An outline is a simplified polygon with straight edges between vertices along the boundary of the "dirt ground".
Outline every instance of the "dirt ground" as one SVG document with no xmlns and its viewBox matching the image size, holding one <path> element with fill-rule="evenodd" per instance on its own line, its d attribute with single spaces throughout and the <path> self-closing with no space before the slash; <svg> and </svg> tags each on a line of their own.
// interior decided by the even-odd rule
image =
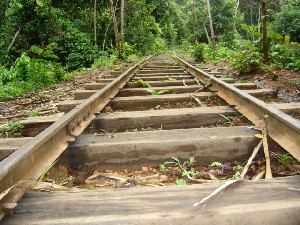
<svg viewBox="0 0 300 225">
<path fill-rule="evenodd" d="M 57 111 L 55 104 L 61 101 L 65 101 L 73 98 L 74 94 L 74 90 L 84 89 L 84 83 L 89 83 L 95 81 L 100 77 L 105 74 L 109 72 L 108 70 L 95 70 L 83 73 L 71 80 L 65 81 L 59 84 L 46 88 L 37 90 L 33 92 L 29 92 L 21 97 L 16 97 L 16 98 L 4 101 L 0 101 L 0 124 L 5 122 L 9 120 L 17 121 L 33 115 L 35 110 L 37 112 L 38 116 L 55 114 Z"/>
<path fill-rule="evenodd" d="M 268 73 L 263 71 L 258 71 L 253 73 L 247 74 L 241 74 L 236 70 L 230 68 L 229 63 L 225 62 L 221 62 L 216 65 L 214 64 L 206 64 L 207 67 L 218 71 L 222 71 L 226 74 L 234 77 L 238 80 L 249 80 L 249 81 L 257 84 L 259 88 L 268 88 L 277 91 L 277 97 L 274 102 L 288 103 L 295 102 L 300 102 L 300 71 L 295 71 L 283 69 L 280 69 L 275 72 L 278 74 L 278 80 L 272 80 Z"/>
<path fill-rule="evenodd" d="M 57 110 L 55 106 L 59 101 L 65 101 L 73 98 L 75 89 L 84 89 L 84 83 L 94 82 L 102 76 L 109 73 L 109 69 L 100 69 L 96 70 L 85 72 L 77 76 L 71 80 L 65 81 L 54 86 L 28 93 L 23 96 L 8 100 L 0 101 L 0 125 L 10 120 L 17 121 L 30 116 L 36 116 L 49 115 L 57 113 Z M 273 101 L 278 102 L 300 102 L 300 73 L 283 69 L 278 71 L 279 76 L 277 81 L 272 80 L 267 73 L 260 72 L 244 75 L 239 75 L 238 72 L 230 68 L 227 62 L 222 62 L 217 65 L 211 64 L 205 64 L 205 66 L 214 70 L 221 71 L 227 75 L 235 77 L 239 80 L 248 80 L 255 83 L 262 88 L 270 88 L 278 92 L 278 97 Z"/>
</svg>

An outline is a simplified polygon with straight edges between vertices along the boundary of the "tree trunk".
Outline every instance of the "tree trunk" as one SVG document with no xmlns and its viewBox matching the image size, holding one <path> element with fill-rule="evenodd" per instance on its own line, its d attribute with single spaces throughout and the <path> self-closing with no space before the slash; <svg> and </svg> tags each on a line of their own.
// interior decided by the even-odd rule
<svg viewBox="0 0 300 225">
<path fill-rule="evenodd" d="M 196 29 L 195 14 L 195 0 L 193 0 L 192 5 L 192 19 L 193 27 L 194 41 L 196 45 L 198 41 L 197 42 Z"/>
<path fill-rule="evenodd" d="M 267 34 L 267 21 L 266 4 L 266 0 L 261 0 L 261 11 L 262 29 L 263 38 L 262 41 L 263 51 L 263 55 L 264 63 L 267 64 L 268 64 L 269 60 L 268 55 L 268 51 Z"/>
<path fill-rule="evenodd" d="M 206 0 L 208 13 L 210 25 L 211 37 L 211 41 L 213 49 L 215 49 L 215 38 L 212 19 L 211 13 L 210 0 Z"/>
<path fill-rule="evenodd" d="M 258 9 L 258 18 L 257 22 L 258 26 L 258 31 L 260 34 L 261 30 L 260 28 L 261 28 L 260 24 L 261 20 L 261 4 L 259 4 Z"/>
<path fill-rule="evenodd" d="M 207 32 L 206 26 L 204 21 L 203 23 L 204 31 L 205 31 L 208 41 L 209 45 L 211 42 L 208 31 Z"/>
<path fill-rule="evenodd" d="M 112 18 L 112 16 L 110 16 L 109 22 L 108 22 L 104 37 L 102 48 L 103 52 L 105 49 L 106 38 L 107 36 L 108 30 L 110 26 Z"/>
<path fill-rule="evenodd" d="M 12 41 L 8 47 L 7 51 L 11 51 L 10 50 L 14 44 L 16 40 L 16 39 L 20 32 L 20 27 L 17 32 L 15 34 L 12 40 Z"/>
<path fill-rule="evenodd" d="M 124 12 L 125 4 L 125 0 L 121 0 L 121 43 L 120 41 L 121 47 L 120 45 L 122 53 L 124 52 L 124 45 L 125 41 L 124 34 Z"/>
<path fill-rule="evenodd" d="M 110 5 L 111 13 L 113 21 L 113 26 L 115 37 L 116 49 L 117 47 L 118 52 L 120 52 L 120 46 L 119 35 L 117 21 L 115 14 L 115 9 L 114 5 L 113 0 L 108 0 L 110 1 Z"/>
<path fill-rule="evenodd" d="M 97 4 L 97 0 L 94 0 L 94 42 L 96 46 L 97 42 L 97 7 L 96 9 Z"/>
</svg>

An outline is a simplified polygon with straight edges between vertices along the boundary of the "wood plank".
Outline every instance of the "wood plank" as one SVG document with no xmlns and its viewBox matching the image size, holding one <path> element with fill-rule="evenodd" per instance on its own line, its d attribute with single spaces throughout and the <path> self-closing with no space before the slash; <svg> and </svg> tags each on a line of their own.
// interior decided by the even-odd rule
<svg viewBox="0 0 300 225">
<path fill-rule="evenodd" d="M 151 73 L 150 72 L 148 73 L 144 73 L 140 74 L 138 73 L 134 76 L 143 78 L 145 77 L 149 77 L 164 76 L 172 77 L 175 76 L 185 76 L 189 75 L 193 76 L 190 74 L 185 72 L 177 73 L 173 72 L 175 73 L 167 73 L 155 72 L 155 71 Z"/>
<path fill-rule="evenodd" d="M 167 66 L 152 65 L 146 65 L 142 68 L 150 70 L 159 70 L 165 68 L 175 69 L 179 69 L 183 67 L 179 66 L 169 66 L 171 65 Z"/>
<path fill-rule="evenodd" d="M 25 119 L 20 121 L 20 123 L 24 126 L 23 131 L 23 133 L 22 133 L 24 137 L 33 137 L 35 136 L 51 125 L 59 119 L 63 117 L 64 113 L 60 113 L 58 114 L 47 116 L 29 117 Z"/>
<path fill-rule="evenodd" d="M 74 108 L 75 108 L 75 106 L 80 104 L 84 101 L 82 100 L 69 100 L 67 101 L 62 101 L 57 104 L 56 105 L 56 106 L 60 112 L 62 112 L 66 113 L 70 111 Z"/>
<path fill-rule="evenodd" d="M 157 87 L 172 86 L 183 86 L 183 80 L 163 80 L 161 81 L 150 81 L 146 82 L 149 84 L 153 87 Z M 128 82 L 125 87 L 126 88 L 140 88 L 141 86 L 142 85 L 135 82 Z M 187 85 L 196 84 L 196 81 L 193 79 L 186 79 L 184 82 Z"/>
<path fill-rule="evenodd" d="M 250 181 L 242 181 L 232 186 L 216 197 L 204 207 L 201 205 L 193 207 L 194 203 L 198 202 L 223 184 L 219 183 L 191 185 L 185 186 L 133 188 L 125 189 L 84 191 L 55 193 L 38 192 L 27 193 L 11 215 L 7 215 L 3 220 L 3 224 L 9 225 L 14 224 L 24 224 L 28 225 L 37 224 L 41 225 L 46 224 L 103 224 L 107 225 L 124 224 L 136 224 L 140 225 L 161 224 L 177 225 L 175 224 L 204 225 L 218 224 L 227 225 L 248 225 L 265 224 L 280 225 L 284 224 L 295 225 L 300 224 L 300 197 L 299 193 L 300 177 L 295 176 L 268 180 Z"/>
<path fill-rule="evenodd" d="M 187 86 L 170 86 L 160 87 L 142 88 L 125 88 L 121 90 L 120 91 L 117 96 L 120 97 L 137 96 L 141 96 L 150 95 L 152 94 L 147 91 L 153 90 L 154 91 L 159 91 L 163 90 L 168 91 L 165 93 L 171 93 L 175 94 L 180 93 L 192 93 L 197 91 L 201 89 L 202 88 L 203 90 L 203 87 L 198 85 L 189 85 Z"/>
<path fill-rule="evenodd" d="M 104 78 L 102 79 L 98 79 L 97 82 L 102 83 L 110 83 L 115 79 L 111 78 L 113 79 Z"/>
<path fill-rule="evenodd" d="M 218 77 L 222 76 L 222 72 L 215 71 L 212 71 L 208 72 L 209 74 L 214 76 Z M 204 69 L 204 71 L 205 71 L 205 70 Z"/>
<path fill-rule="evenodd" d="M 21 138 L 10 138 L 0 139 L 0 161 L 1 161 L 17 149 L 23 145 L 31 140 L 33 138 L 28 137 L 25 137 Z"/>
<path fill-rule="evenodd" d="M 237 112 L 233 109 L 229 107 L 225 106 L 219 106 L 215 107 L 210 107 L 188 108 L 173 109 L 155 110 L 144 111 L 126 112 L 114 112 L 113 114 L 107 113 L 101 113 L 97 115 L 94 121 L 94 127 L 100 129 L 107 131 L 125 131 L 129 129 L 156 128 L 170 129 L 189 128 L 193 128 L 203 126 L 211 126 L 217 123 L 221 124 L 225 122 L 224 118 L 219 115 L 221 114 L 227 116 L 238 116 Z"/>
<path fill-rule="evenodd" d="M 102 79 L 103 78 L 104 79 L 114 79 L 120 75 L 121 74 L 116 75 L 107 74 L 103 75 Z"/>
<path fill-rule="evenodd" d="M 145 76 L 141 77 L 137 76 L 133 77 L 133 79 L 137 79 L 136 80 L 141 78 L 145 81 L 157 81 L 166 80 L 166 81 L 170 78 L 176 79 L 177 80 L 181 80 L 191 79 L 195 78 L 191 75 L 169 75 L 165 76 L 150 76 L 152 77 Z"/>
<path fill-rule="evenodd" d="M 114 75 L 116 77 L 122 74 L 122 71 L 110 71 L 110 75 Z"/>
<path fill-rule="evenodd" d="M 253 90 L 245 90 L 247 93 L 255 97 L 276 97 L 277 93 L 276 91 L 269 89 L 257 89 Z"/>
<path fill-rule="evenodd" d="M 233 78 L 218 78 L 221 80 L 227 83 L 234 83 L 236 80 Z"/>
<path fill-rule="evenodd" d="M 273 103 L 269 105 L 271 106 L 282 111 L 286 113 L 300 113 L 300 103 Z"/>
<path fill-rule="evenodd" d="M 114 110 L 141 110 L 153 108 L 159 104 L 163 105 L 166 104 L 173 104 L 180 103 L 180 104 L 188 102 L 197 103 L 191 96 L 191 94 L 185 94 L 168 94 L 156 96 L 132 97 L 118 97 L 114 98 L 111 102 L 111 106 L 112 106 Z M 70 100 L 68 101 L 62 101 L 56 105 L 59 111 L 66 113 L 72 110 L 75 106 L 80 104 L 84 100 Z M 216 95 L 212 92 L 203 92 L 199 93 L 192 94 L 201 100 L 203 100 Z"/>
<path fill-rule="evenodd" d="M 147 131 L 124 133 L 114 133 L 112 138 L 109 134 L 97 135 L 90 134 L 78 137 L 75 142 L 71 144 L 66 152 L 64 157 L 70 164 L 73 169 L 77 169 L 83 165 L 96 167 L 99 169 L 114 169 L 124 167 L 133 169 L 138 168 L 142 165 L 152 166 L 156 166 L 162 163 L 171 156 L 185 160 L 191 156 L 195 156 L 198 162 L 203 162 L 210 163 L 215 161 L 222 162 L 237 160 L 243 160 L 251 155 L 252 151 L 259 141 L 255 136 L 260 131 L 243 127 L 225 127 L 221 128 L 202 128 L 169 130 Z"/>
<path fill-rule="evenodd" d="M 159 73 L 180 73 L 185 72 L 185 69 L 181 67 L 181 68 L 178 69 L 174 68 L 161 68 L 159 69 Z M 139 75 L 144 74 L 150 74 L 156 71 L 154 69 L 154 71 L 150 69 L 145 69 L 143 68 L 139 70 L 137 74 Z"/>
<path fill-rule="evenodd" d="M 257 85 L 254 83 L 248 82 L 250 83 L 234 83 L 233 86 L 242 90 L 257 89 Z"/>
<path fill-rule="evenodd" d="M 86 83 L 85 86 L 85 90 L 99 90 L 106 86 L 108 84 L 102 83 Z"/>
<path fill-rule="evenodd" d="M 253 96 L 258 97 L 271 97 L 276 96 L 276 92 L 274 90 L 268 89 L 256 89 L 252 90 L 245 90 L 247 93 Z M 75 92 L 74 93 L 74 98 L 75 100 L 79 100 L 86 99 L 93 95 L 96 91 L 94 90 L 80 90 Z M 135 95 L 149 94 L 141 88 L 140 89 L 136 89 L 132 91 L 135 93 L 138 93 L 136 94 L 132 94 Z M 190 90 L 190 86 L 179 88 L 175 86 L 174 88 L 172 87 L 170 87 L 171 91 L 173 88 L 174 90 L 178 89 L 179 94 L 180 93 L 179 89 L 183 90 L 182 92 L 188 92 L 188 90 L 189 88 Z M 121 97 L 127 96 L 126 94 L 131 91 L 124 89 L 126 90 L 122 89 L 118 95 L 119 96 L 123 96 Z M 195 85 L 192 89 L 191 91 L 193 91 L 198 90 Z M 160 88 L 156 88 L 158 91 L 159 89 Z M 187 91 L 184 91 L 184 89 L 186 89 Z M 128 95 L 131 96 L 129 93 Z M 155 89 L 155 88 L 151 88 L 154 89 Z"/>
<path fill-rule="evenodd" d="M 96 90 L 78 90 L 74 92 L 74 100 L 81 100 L 86 99 L 90 97 L 98 91 Z"/>
<path fill-rule="evenodd" d="M 117 96 L 120 97 L 135 96 L 139 96 L 152 95 L 147 90 L 161 91 L 161 87 L 152 87 L 150 88 L 125 88 L 121 89 Z M 169 92 L 167 93 L 181 93 L 194 92 L 202 88 L 198 85 L 190 85 L 188 86 L 170 86 L 164 87 L 164 90 L 168 90 Z M 95 94 L 97 90 L 80 90 L 74 92 L 74 99 L 77 100 L 87 99 L 88 98 Z"/>
<path fill-rule="evenodd" d="M 113 99 L 110 103 L 111 107 L 115 110 L 126 110 L 130 111 L 141 110 L 148 110 L 157 106 L 157 105 L 172 104 L 181 103 L 179 104 L 191 102 L 192 103 L 198 103 L 192 98 L 191 94 L 185 93 L 183 94 L 168 94 L 153 96 L 152 95 L 146 96 L 123 97 L 117 97 Z M 199 92 L 201 93 L 196 93 L 192 95 L 196 97 L 200 100 L 205 100 L 214 96 L 216 95 L 212 92 Z"/>
</svg>

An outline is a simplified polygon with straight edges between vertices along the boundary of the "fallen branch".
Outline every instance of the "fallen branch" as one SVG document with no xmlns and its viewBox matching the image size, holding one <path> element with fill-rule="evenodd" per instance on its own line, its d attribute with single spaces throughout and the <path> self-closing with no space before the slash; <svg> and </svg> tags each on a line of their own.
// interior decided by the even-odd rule
<svg viewBox="0 0 300 225">
<path fill-rule="evenodd" d="M 193 206 L 197 206 L 201 204 L 205 203 L 210 199 L 222 191 L 224 191 L 224 189 L 233 184 L 241 180 L 230 180 L 228 181 L 227 181 L 221 186 L 215 190 L 209 195 L 203 198 L 200 202 L 196 202 Z"/>
<path fill-rule="evenodd" d="M 272 179 L 272 175 L 270 159 L 269 152 L 268 144 L 267 139 L 267 127 L 266 122 L 262 129 L 263 141 L 264 152 L 265 156 L 266 164 L 266 172 L 265 179 Z"/>
<path fill-rule="evenodd" d="M 266 170 L 265 169 L 263 170 L 253 178 L 251 179 L 254 180 L 258 180 L 262 178 L 265 174 Z"/>
<path fill-rule="evenodd" d="M 242 173 L 241 173 L 240 177 L 243 179 L 249 168 L 249 167 L 251 164 L 258 151 L 262 145 L 263 141 L 262 139 L 259 143 L 254 149 L 252 154 L 248 160 L 247 163 L 243 169 Z"/>
<path fill-rule="evenodd" d="M 193 95 L 190 96 L 197 102 L 197 103 L 203 107 L 204 106 L 200 99 L 196 97 Z"/>
<path fill-rule="evenodd" d="M 186 175 L 188 179 L 188 180 L 194 183 L 215 183 L 215 181 L 213 180 L 197 179 L 196 179 L 192 177 L 187 173 L 186 169 L 179 165 L 180 169 L 188 175 Z"/>
</svg>

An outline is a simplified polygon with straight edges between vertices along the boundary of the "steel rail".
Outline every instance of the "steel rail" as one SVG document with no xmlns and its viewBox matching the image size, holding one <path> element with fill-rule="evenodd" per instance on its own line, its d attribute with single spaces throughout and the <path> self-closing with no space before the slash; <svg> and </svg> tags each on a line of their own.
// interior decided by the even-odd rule
<svg viewBox="0 0 300 225">
<path fill-rule="evenodd" d="M 133 74 L 137 72 L 146 62 L 154 57 L 153 55 L 136 64 L 111 82 L 102 89 L 98 91 L 60 119 L 35 137 L 29 142 L 21 147 L 6 158 L 0 162 L 0 193 L 1 193 L 10 188 L 18 182 L 24 180 L 37 180 L 46 167 L 55 161 L 66 148 L 68 147 L 69 143 L 74 141 L 76 136 L 80 135 L 95 117 L 95 113 L 100 112 L 106 105 L 119 91 L 129 80 Z"/>
<path fill-rule="evenodd" d="M 268 133 L 270 137 L 300 162 L 300 121 L 279 110 L 272 107 L 260 100 L 248 94 L 244 91 L 238 89 L 231 85 L 220 80 L 200 69 L 196 68 L 177 56 L 176 57 L 181 65 L 185 67 L 187 71 L 204 83 L 209 81 L 212 85 L 211 89 L 217 92 L 218 95 L 231 105 L 234 105 L 236 109 L 258 127 L 267 126 Z"/>
</svg>

